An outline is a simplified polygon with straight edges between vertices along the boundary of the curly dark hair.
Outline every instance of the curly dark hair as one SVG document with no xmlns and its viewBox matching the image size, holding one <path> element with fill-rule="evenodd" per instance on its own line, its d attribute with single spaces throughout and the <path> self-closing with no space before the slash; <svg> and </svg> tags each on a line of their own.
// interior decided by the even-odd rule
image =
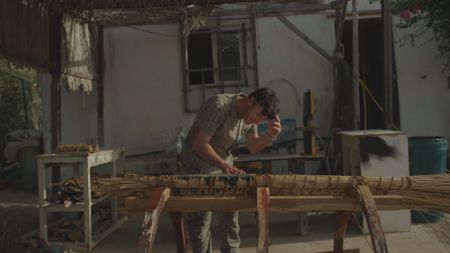
<svg viewBox="0 0 450 253">
<path fill-rule="evenodd" d="M 263 109 L 262 114 L 268 118 L 270 120 L 271 120 L 276 117 L 280 110 L 279 107 L 279 101 L 274 91 L 270 89 L 266 88 L 260 88 L 252 92 L 249 96 L 249 98 L 254 97 L 257 104 L 259 104 Z"/>
</svg>

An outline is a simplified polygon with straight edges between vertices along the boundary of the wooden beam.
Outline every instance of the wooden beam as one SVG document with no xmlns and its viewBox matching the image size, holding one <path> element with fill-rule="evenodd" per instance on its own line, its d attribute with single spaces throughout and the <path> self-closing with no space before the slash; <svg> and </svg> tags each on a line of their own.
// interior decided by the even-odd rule
<svg viewBox="0 0 450 253">
<path fill-rule="evenodd" d="M 218 15 L 224 16 L 247 15 L 251 14 L 252 15 L 258 15 L 258 17 L 265 16 L 275 16 L 280 13 L 291 14 L 301 14 L 312 13 L 334 9 L 331 4 L 301 4 L 303 5 L 292 6 L 270 7 L 263 7 L 259 5 L 254 6 L 244 9 L 228 9 L 220 10 L 220 9 L 216 11 L 212 14 L 213 16 Z"/>
<path fill-rule="evenodd" d="M 384 52 L 384 107 L 385 129 L 393 129 L 393 57 L 392 34 L 392 21 L 391 6 L 391 2 L 387 0 L 383 0 L 382 3 L 383 30 Z"/>
<path fill-rule="evenodd" d="M 166 203 L 170 196 L 170 188 L 166 187 L 158 187 L 154 192 L 151 197 L 148 203 L 147 211 L 144 218 L 143 228 L 138 244 L 138 253 L 152 253 L 153 245 L 160 217 L 166 204 Z"/>
<path fill-rule="evenodd" d="M 269 189 L 268 187 L 257 187 L 257 200 L 256 204 L 258 220 L 258 236 L 257 253 L 269 253 L 269 234 L 268 221 L 270 196 Z"/>
<path fill-rule="evenodd" d="M 321 55 L 331 63 L 333 62 L 333 59 L 331 55 L 330 55 L 313 41 L 305 34 L 287 19 L 282 15 L 278 13 L 276 16 L 279 20 L 291 30 L 298 36 L 301 38 Z"/>
<path fill-rule="evenodd" d="M 374 199 L 370 190 L 366 185 L 358 185 L 353 188 L 353 192 L 355 196 L 360 203 L 363 210 L 363 214 L 365 218 L 370 232 L 373 249 L 375 253 L 388 253 L 388 250 L 386 240 L 377 209 Z"/>
<path fill-rule="evenodd" d="M 335 44 L 334 53 L 341 52 L 343 48 L 341 48 L 342 44 L 342 39 L 345 21 L 345 15 L 348 1 L 346 0 L 342 3 L 342 5 L 337 6 L 337 8 L 335 12 L 336 14 L 336 24 L 335 28 L 336 32 L 335 37 L 336 35 L 336 40 Z"/>
<path fill-rule="evenodd" d="M 359 98 L 360 100 L 359 87 L 359 80 L 360 76 L 359 69 L 359 26 L 358 7 L 357 0 L 353 0 L 352 9 L 353 13 L 352 20 L 352 63 L 353 69 L 352 78 L 353 90 L 352 94 L 353 100 L 353 129 L 360 129 L 360 103 Z"/>
<path fill-rule="evenodd" d="M 350 197 L 332 196 L 271 196 L 269 207 L 269 211 L 274 212 L 297 212 L 320 211 L 361 211 L 362 209 L 359 203 L 354 199 Z M 214 211 L 231 211 L 256 212 L 255 199 L 251 197 L 207 197 L 185 196 L 183 197 L 170 197 L 165 207 L 165 211 L 172 212 Z M 395 210 L 408 209 L 400 203 L 402 203 L 402 197 L 397 195 L 380 195 L 372 197 L 380 210 Z M 140 212 L 145 211 L 148 204 L 147 200 L 134 197 L 129 197 L 124 200 L 125 210 L 131 212 Z"/>
</svg>

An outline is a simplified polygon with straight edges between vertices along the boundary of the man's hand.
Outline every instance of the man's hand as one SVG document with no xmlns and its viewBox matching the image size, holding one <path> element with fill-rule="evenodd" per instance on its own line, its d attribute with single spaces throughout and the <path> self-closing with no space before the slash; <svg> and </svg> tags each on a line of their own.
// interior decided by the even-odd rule
<svg viewBox="0 0 450 253">
<path fill-rule="evenodd" d="M 268 122 L 268 129 L 267 133 L 269 134 L 272 139 L 274 139 L 280 134 L 281 130 L 281 124 L 280 119 L 278 115 L 276 115 L 275 118 Z"/>
<path fill-rule="evenodd" d="M 225 163 L 222 168 L 222 169 L 223 174 L 246 174 L 246 172 L 238 168 L 231 165 L 229 165 Z"/>
</svg>

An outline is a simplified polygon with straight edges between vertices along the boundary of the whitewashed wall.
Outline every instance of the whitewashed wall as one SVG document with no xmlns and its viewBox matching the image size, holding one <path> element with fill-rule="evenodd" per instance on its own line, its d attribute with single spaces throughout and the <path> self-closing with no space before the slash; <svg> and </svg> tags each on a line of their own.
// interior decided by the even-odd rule
<svg viewBox="0 0 450 253">
<path fill-rule="evenodd" d="M 179 29 L 177 23 L 168 25 L 151 25 L 139 27 L 160 34 L 154 34 L 126 27 L 105 29 L 104 43 L 105 53 L 105 143 L 106 147 L 124 146 L 129 154 L 138 154 L 164 149 L 167 142 L 177 132 L 180 127 L 189 125 L 192 115 L 184 113 L 182 86 L 182 59 L 179 36 Z"/>
<path fill-rule="evenodd" d="M 399 89 L 400 113 L 400 117 L 402 130 L 410 136 L 442 136 L 450 138 L 450 71 L 443 73 L 443 67 L 446 59 L 438 57 L 439 53 L 435 41 L 431 40 L 432 36 L 432 31 L 416 38 L 414 47 L 410 41 L 404 42 L 404 36 L 408 33 L 412 33 L 418 29 L 423 29 L 423 23 L 411 29 L 400 29 L 395 26 L 399 21 L 397 17 L 394 17 L 394 50 Z M 358 10 L 380 10 L 381 6 L 379 2 L 375 2 L 371 4 L 367 0 L 358 1 Z M 347 10 L 351 12 L 352 8 L 350 1 Z"/>
<path fill-rule="evenodd" d="M 400 113 L 402 128 L 409 136 L 442 136 L 450 138 L 450 83 L 447 81 L 450 75 L 450 71 L 443 72 L 445 62 L 445 58 L 439 57 L 436 42 L 429 39 L 433 37 L 431 32 L 420 36 L 416 38 L 414 47 L 410 41 L 400 43 L 399 41 L 408 33 L 420 28 L 422 24 L 410 30 L 401 29 L 395 29 L 394 38 L 397 42 L 395 45 L 395 53 L 398 78 L 400 107 Z"/>
<path fill-rule="evenodd" d="M 107 147 L 126 146 L 128 154 L 137 154 L 164 149 L 168 141 L 182 127 L 188 127 L 194 115 L 184 113 L 182 87 L 181 52 L 177 25 L 156 25 L 139 27 L 168 36 L 147 33 L 127 27 L 105 29 L 105 143 Z M 274 18 L 262 18 L 257 21 L 258 59 L 260 86 L 271 86 L 281 97 L 282 117 L 297 118 L 300 122 L 302 109 L 294 94 L 301 96 L 309 87 L 319 99 L 317 124 L 325 129 L 329 123 L 332 93 L 332 69 L 330 64 L 278 20 Z M 288 18 L 330 54 L 334 42 L 332 21 L 323 14 L 290 17 Z"/>
<path fill-rule="evenodd" d="M 154 25 L 138 27 L 157 33 L 144 32 L 129 27 L 109 28 L 105 29 L 105 138 L 106 147 L 125 146 L 128 154 L 138 154 L 164 149 L 181 127 L 189 127 L 194 115 L 185 113 L 183 106 L 181 57 L 178 24 Z M 257 36 L 257 47 L 260 87 L 272 87 L 280 95 L 282 108 L 281 117 L 286 118 L 296 118 L 301 124 L 302 108 L 302 95 L 307 89 L 311 89 L 318 99 L 316 125 L 322 127 L 321 134 L 325 134 L 330 122 L 332 95 L 332 70 L 330 64 L 278 20 L 270 17 L 258 19 L 256 28 Z M 446 75 L 441 73 L 442 59 L 437 58 L 437 52 L 433 43 L 422 45 L 416 46 L 395 44 L 395 51 L 399 81 L 402 128 L 410 135 L 437 135 L 450 136 L 450 115 L 447 111 L 450 101 Z M 69 93 L 62 91 L 62 141 L 67 143 L 74 142 L 83 142 L 93 138 L 98 138 L 96 117 L 97 105 L 97 93 L 85 97 L 80 93 Z M 331 53 L 334 42 L 333 20 L 326 17 L 325 14 L 286 17 L 327 52 Z M 365 1 L 359 1 L 360 9 L 378 9 L 379 5 L 370 5 Z M 396 29 L 396 37 L 401 33 Z M 421 64 L 417 64 L 419 58 Z"/>
<path fill-rule="evenodd" d="M 261 86 L 268 86 L 275 90 L 281 99 L 281 117 L 296 118 L 298 126 L 302 124 L 303 94 L 310 88 L 318 100 L 317 109 L 317 115 L 314 125 L 318 126 L 322 135 L 327 133 L 331 116 L 331 105 L 333 94 L 333 84 L 332 65 L 317 52 L 276 18 L 260 18 L 257 25 L 259 77 Z M 327 18 L 325 14 L 317 14 L 315 15 L 291 16 L 286 18 L 291 22 L 324 50 L 331 55 L 334 45 L 334 29 L 332 20 Z"/>
<path fill-rule="evenodd" d="M 98 95 L 96 90 L 92 91 L 89 95 L 84 94 L 81 90 L 74 92 L 69 92 L 64 86 L 61 90 L 61 143 L 65 144 L 66 143 L 72 144 L 73 143 L 96 143 L 98 138 L 97 133 L 97 117 Z"/>
</svg>

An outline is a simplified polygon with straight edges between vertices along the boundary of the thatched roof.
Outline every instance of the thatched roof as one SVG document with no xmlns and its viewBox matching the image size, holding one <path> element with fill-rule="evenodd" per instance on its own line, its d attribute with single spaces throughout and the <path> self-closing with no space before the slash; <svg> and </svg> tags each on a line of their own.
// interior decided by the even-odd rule
<svg viewBox="0 0 450 253">
<path fill-rule="evenodd" d="M 131 12 L 144 13 L 149 17 L 163 19 L 185 13 L 192 7 L 200 8 L 210 10 L 217 6 L 228 4 L 241 4 L 253 6 L 257 5 L 278 4 L 287 4 L 291 3 L 300 4 L 306 4 L 323 2 L 320 0 L 272 0 L 268 1 L 244 0 L 61 0 L 57 1 L 45 0 L 24 0 L 24 3 L 28 6 L 39 9 L 44 12 L 50 11 L 67 14 L 84 19 L 88 19 L 94 16 L 95 13 L 99 11 L 103 13 L 113 11 L 119 11 L 123 13 Z"/>
<path fill-rule="evenodd" d="M 60 40 L 59 31 L 61 27 L 61 20 L 62 14 L 71 16 L 83 22 L 91 22 L 108 26 L 112 25 L 116 26 L 134 24 L 165 23 L 174 22 L 181 20 L 192 22 L 211 15 L 217 6 L 229 4 L 240 4 L 241 8 L 249 10 L 256 7 L 265 8 L 270 4 L 278 4 L 287 8 L 308 4 L 322 3 L 322 0 L 278 0 L 266 1 L 244 0 L 20 0 L 0 0 L 0 54 L 19 64 L 59 72 L 58 54 L 56 49 Z"/>
</svg>

